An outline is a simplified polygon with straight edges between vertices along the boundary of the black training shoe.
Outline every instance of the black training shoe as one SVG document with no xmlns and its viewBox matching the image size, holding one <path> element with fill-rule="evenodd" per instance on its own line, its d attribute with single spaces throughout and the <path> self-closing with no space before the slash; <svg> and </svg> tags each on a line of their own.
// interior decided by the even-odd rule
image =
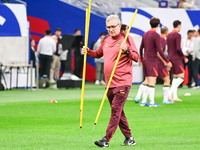
<svg viewBox="0 0 200 150">
<path fill-rule="evenodd" d="M 122 146 L 129 145 L 136 145 L 136 143 L 133 137 L 126 137 L 126 139 L 125 139 L 123 144 L 122 145 Z"/>
<path fill-rule="evenodd" d="M 100 147 L 108 147 L 109 146 L 109 142 L 108 141 L 104 136 L 103 139 L 98 141 L 93 142 L 96 143 L 94 144 Z"/>
</svg>

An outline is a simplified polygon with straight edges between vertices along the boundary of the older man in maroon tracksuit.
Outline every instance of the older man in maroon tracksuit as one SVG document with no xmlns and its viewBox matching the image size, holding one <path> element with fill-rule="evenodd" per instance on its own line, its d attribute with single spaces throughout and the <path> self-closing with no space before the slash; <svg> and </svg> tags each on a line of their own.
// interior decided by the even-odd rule
<svg viewBox="0 0 200 150">
<path fill-rule="evenodd" d="M 108 147 L 111 139 L 116 130 L 118 125 L 121 131 L 125 137 L 125 142 L 121 145 L 136 145 L 135 141 L 133 138 L 124 112 L 123 107 L 126 101 L 130 88 L 132 84 L 132 61 L 139 61 L 139 55 L 134 42 L 132 38 L 128 35 L 127 42 L 123 42 L 124 38 L 125 38 L 125 34 L 120 31 L 121 26 L 119 18 L 117 15 L 109 15 L 106 20 L 106 27 L 108 31 L 109 35 L 106 36 L 102 42 L 99 48 L 95 51 L 89 50 L 87 47 L 87 55 L 91 57 L 99 58 L 104 56 L 104 69 L 106 88 L 118 55 L 121 48 L 123 51 L 118 63 L 107 94 L 111 107 L 111 117 L 107 128 L 106 133 L 102 140 L 96 141 L 95 140 L 95 144 L 100 147 Z M 83 48 L 82 52 L 86 52 L 85 48 Z"/>
</svg>

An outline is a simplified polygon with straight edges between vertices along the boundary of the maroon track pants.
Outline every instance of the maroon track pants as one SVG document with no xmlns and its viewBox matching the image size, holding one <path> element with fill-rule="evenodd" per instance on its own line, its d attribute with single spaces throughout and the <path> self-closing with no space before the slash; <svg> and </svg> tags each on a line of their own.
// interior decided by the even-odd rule
<svg viewBox="0 0 200 150">
<path fill-rule="evenodd" d="M 108 91 L 107 96 L 109 100 L 111 107 L 111 116 L 106 132 L 106 136 L 105 136 L 108 141 L 111 139 L 114 133 L 117 128 L 118 124 L 121 131 L 125 137 L 132 137 L 131 132 L 131 131 L 129 128 L 129 126 L 124 112 L 123 107 L 126 101 L 128 94 L 130 90 L 130 86 L 126 86 L 128 85 L 124 86 L 120 86 L 115 88 L 110 88 Z"/>
</svg>

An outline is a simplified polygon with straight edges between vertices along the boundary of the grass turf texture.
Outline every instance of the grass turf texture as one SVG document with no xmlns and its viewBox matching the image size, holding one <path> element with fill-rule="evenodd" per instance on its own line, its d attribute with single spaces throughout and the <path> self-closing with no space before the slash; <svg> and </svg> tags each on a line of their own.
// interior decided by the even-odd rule
<svg viewBox="0 0 200 150">
<path fill-rule="evenodd" d="M 80 115 L 80 109 L 81 89 L 60 89 L 56 90 L 52 88 L 36 91 L 32 91 L 21 89 L 16 89 L 4 91 L 0 91 L 0 149 L 3 150 L 47 150 L 86 149 L 100 149 L 94 145 L 94 140 L 99 140 L 105 135 L 105 131 L 110 117 L 110 107 L 107 99 L 105 102 L 103 108 L 93 134 L 91 133 L 98 110 L 105 90 L 104 86 L 96 86 L 90 83 L 87 83 L 85 89 L 85 96 L 83 118 L 82 136 L 80 138 L 80 125 L 79 121 Z M 150 150 L 196 150 L 200 149 L 200 104 L 199 89 L 193 90 L 185 86 L 178 90 L 178 95 L 184 102 L 177 102 L 173 105 L 169 104 L 162 105 L 162 107 L 158 108 L 141 107 L 133 101 L 127 101 L 124 107 L 129 124 L 137 144 L 134 146 L 119 146 L 123 143 L 124 138 L 121 132 L 118 128 L 110 142 L 108 149 L 116 150 L 121 149 Z M 162 85 L 156 85 L 155 101 L 161 105 L 163 97 Z M 129 97 L 134 98 L 138 89 L 139 85 L 133 85 L 130 92 Z M 58 103 L 50 103 L 48 102 L 53 99 L 58 100 Z M 184 96 L 185 93 L 191 93 L 191 96 Z"/>
</svg>

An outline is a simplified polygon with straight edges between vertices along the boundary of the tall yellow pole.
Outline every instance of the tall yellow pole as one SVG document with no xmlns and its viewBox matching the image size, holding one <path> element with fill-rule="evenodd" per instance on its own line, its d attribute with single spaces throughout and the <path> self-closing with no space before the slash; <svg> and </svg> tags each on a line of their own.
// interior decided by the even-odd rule
<svg viewBox="0 0 200 150">
<path fill-rule="evenodd" d="M 81 99 L 80 112 L 80 136 L 81 134 L 82 125 L 83 119 L 83 111 L 84 99 L 85 83 L 86 66 L 87 52 L 86 54 L 85 52 L 84 57 L 83 71 L 82 86 Z M 91 0 L 89 0 L 89 8 L 90 9 L 86 8 L 86 13 L 85 28 L 85 45 L 83 46 L 87 47 L 88 45 L 89 28 L 90 18 L 91 2 Z"/>
<path fill-rule="evenodd" d="M 113 76 L 119 60 L 122 52 L 122 48 L 119 53 L 116 61 L 112 72 L 107 86 L 105 93 L 103 98 L 98 112 L 95 120 L 94 125 L 92 132 L 93 133 L 94 128 L 97 123 L 98 119 L 102 109 L 106 96 L 112 80 Z M 124 42 L 126 42 L 128 36 L 134 20 L 138 10 L 136 9 L 133 17 L 128 30 L 126 35 L 124 39 Z"/>
</svg>

